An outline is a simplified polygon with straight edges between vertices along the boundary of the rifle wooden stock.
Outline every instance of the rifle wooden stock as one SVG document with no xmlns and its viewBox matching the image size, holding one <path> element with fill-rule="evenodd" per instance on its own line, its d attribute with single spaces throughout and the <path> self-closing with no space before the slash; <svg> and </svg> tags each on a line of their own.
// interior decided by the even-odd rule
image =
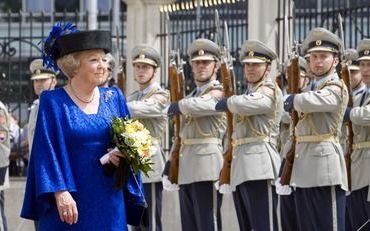
<svg viewBox="0 0 370 231">
<path fill-rule="evenodd" d="M 291 113 L 292 139 L 292 145 L 288 153 L 286 154 L 285 161 L 282 172 L 280 181 L 282 185 L 289 185 L 290 183 L 294 161 L 295 155 L 295 147 L 296 143 L 295 128 L 299 120 L 298 113 L 294 109 Z M 291 64 L 287 69 L 288 73 L 288 90 L 290 94 L 295 94 L 299 93 L 299 85 L 300 71 L 298 59 L 298 56 L 297 56 L 293 58 L 292 57 Z"/>
<path fill-rule="evenodd" d="M 179 164 L 179 160 L 181 144 L 180 130 L 181 128 L 181 119 L 180 115 L 173 116 L 174 130 L 174 142 L 173 146 L 171 150 L 170 159 L 170 164 L 168 177 L 171 183 L 177 184 L 178 182 Z M 184 88 L 184 77 L 182 71 L 178 72 L 178 70 L 175 64 L 171 64 L 169 68 L 170 93 L 171 95 L 171 103 L 177 102 L 183 98 L 185 93 Z"/>
<path fill-rule="evenodd" d="M 351 156 L 353 149 L 352 147 L 353 143 L 353 135 L 354 137 L 351 120 L 347 124 L 346 123 L 348 135 L 347 133 L 347 143 L 345 155 L 344 154 L 345 159 L 347 172 L 347 176 L 349 188 L 351 188 Z M 342 67 L 341 71 L 341 75 L 342 79 L 347 87 L 349 96 L 348 107 L 353 107 L 352 89 L 350 81 L 350 72 L 347 64 L 343 64 Z"/>
<path fill-rule="evenodd" d="M 126 92 L 126 77 L 122 70 L 118 72 L 117 75 L 117 85 L 118 87 L 122 92 L 124 95 Z"/>
<path fill-rule="evenodd" d="M 231 168 L 231 164 L 233 156 L 232 153 L 233 146 L 232 145 L 233 122 L 233 116 L 231 112 L 227 110 L 226 114 L 227 120 L 227 148 L 224 153 L 223 156 L 223 166 L 220 173 L 219 181 L 219 185 L 228 184 L 230 184 Z M 222 63 L 220 68 L 221 72 L 221 76 L 223 87 L 224 96 L 229 97 L 235 94 L 234 73 L 228 67 L 226 63 Z"/>
</svg>

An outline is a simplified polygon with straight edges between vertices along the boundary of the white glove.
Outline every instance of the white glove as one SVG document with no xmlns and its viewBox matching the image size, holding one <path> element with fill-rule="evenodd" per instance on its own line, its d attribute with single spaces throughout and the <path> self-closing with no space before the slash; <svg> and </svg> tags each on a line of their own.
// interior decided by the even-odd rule
<svg viewBox="0 0 370 231">
<path fill-rule="evenodd" d="M 102 165 L 104 165 L 108 163 L 109 163 L 109 158 L 112 153 L 115 152 L 119 151 L 117 147 L 115 147 L 115 148 L 111 150 L 107 153 L 102 156 L 99 160 Z"/>
<path fill-rule="evenodd" d="M 292 190 L 290 186 L 288 185 L 281 185 L 280 180 L 280 178 L 278 178 L 275 182 L 276 189 L 276 193 L 279 195 L 290 195 L 292 192 Z"/>
<path fill-rule="evenodd" d="M 232 189 L 230 185 L 228 184 L 224 184 L 220 186 L 219 183 L 219 181 L 216 181 L 214 185 L 216 189 L 217 190 L 222 194 L 228 194 L 232 193 Z"/>
<path fill-rule="evenodd" d="M 178 184 L 174 184 L 169 181 L 171 180 L 169 180 L 167 175 L 163 175 L 162 180 L 162 184 L 164 189 L 168 191 L 177 191 L 179 190 L 179 186 Z"/>
</svg>

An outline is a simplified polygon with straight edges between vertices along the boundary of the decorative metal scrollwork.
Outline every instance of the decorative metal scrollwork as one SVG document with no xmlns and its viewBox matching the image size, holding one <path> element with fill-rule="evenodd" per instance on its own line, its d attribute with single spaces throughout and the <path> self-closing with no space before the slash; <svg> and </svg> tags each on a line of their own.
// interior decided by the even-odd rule
<svg viewBox="0 0 370 231">
<path fill-rule="evenodd" d="M 13 57 L 17 53 L 17 49 L 13 46 L 11 44 L 15 42 L 24 43 L 28 44 L 35 48 L 40 52 L 41 52 L 41 49 L 35 44 L 30 41 L 27 40 L 22 38 L 15 38 L 8 41 L 5 40 L 3 43 L 0 43 L 0 57 Z"/>
</svg>

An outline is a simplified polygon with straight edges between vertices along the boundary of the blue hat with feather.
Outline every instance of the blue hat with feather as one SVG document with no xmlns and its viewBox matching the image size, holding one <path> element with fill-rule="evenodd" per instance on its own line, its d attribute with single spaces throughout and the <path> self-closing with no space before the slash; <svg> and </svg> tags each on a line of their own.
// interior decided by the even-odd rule
<svg viewBox="0 0 370 231">
<path fill-rule="evenodd" d="M 57 59 L 65 55 L 72 53 L 86 50 L 97 49 L 103 49 L 106 53 L 110 52 L 111 48 L 111 36 L 109 31 L 94 30 L 88 31 L 79 31 L 76 26 L 71 23 L 67 23 L 57 22 L 53 27 L 49 35 L 43 42 L 42 52 L 42 56 L 44 64 L 47 68 L 52 68 L 57 71 L 59 69 L 56 63 Z"/>
</svg>

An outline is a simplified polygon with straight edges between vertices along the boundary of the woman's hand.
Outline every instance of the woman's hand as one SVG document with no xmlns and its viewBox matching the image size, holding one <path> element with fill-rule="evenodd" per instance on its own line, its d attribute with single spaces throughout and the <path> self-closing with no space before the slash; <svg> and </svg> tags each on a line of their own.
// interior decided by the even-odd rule
<svg viewBox="0 0 370 231">
<path fill-rule="evenodd" d="M 111 163 L 115 166 L 118 167 L 120 162 L 120 157 L 124 157 L 124 155 L 117 149 L 119 148 L 115 148 L 111 150 L 110 149 L 109 162 Z"/>
<path fill-rule="evenodd" d="M 54 193 L 55 199 L 56 199 L 56 203 L 60 218 L 62 221 L 67 223 L 71 225 L 77 223 L 78 219 L 78 213 L 76 203 L 69 192 L 67 191 L 60 191 Z"/>
<path fill-rule="evenodd" d="M 109 149 L 107 153 L 101 158 L 100 157 L 100 161 L 104 166 L 104 164 L 111 163 L 115 166 L 118 167 L 120 162 L 120 157 L 124 157 L 124 155 L 117 149 L 119 148 L 115 148 L 113 149 Z"/>
</svg>

